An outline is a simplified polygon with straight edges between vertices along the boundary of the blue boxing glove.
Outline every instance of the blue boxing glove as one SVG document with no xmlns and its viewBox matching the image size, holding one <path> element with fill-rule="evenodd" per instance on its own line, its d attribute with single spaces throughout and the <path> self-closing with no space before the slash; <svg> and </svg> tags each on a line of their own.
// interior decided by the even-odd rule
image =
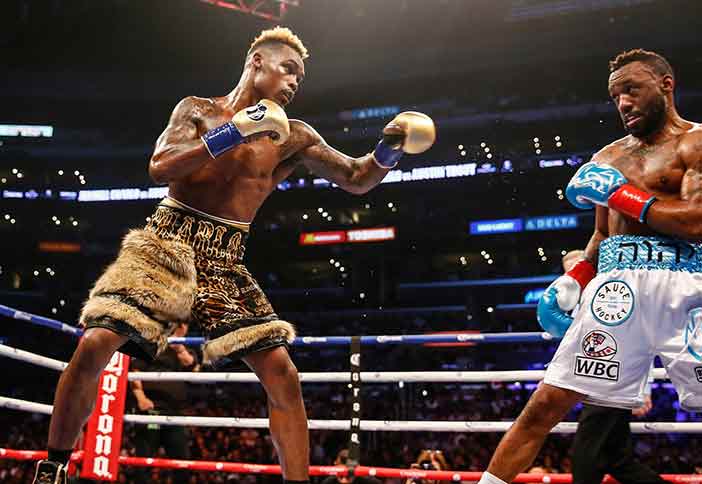
<svg viewBox="0 0 702 484">
<path fill-rule="evenodd" d="M 571 204 L 580 209 L 592 209 L 596 204 L 608 207 L 637 220 L 644 224 L 646 220 L 646 216 L 651 205 L 656 201 L 656 197 L 631 185 L 618 169 L 605 165 L 598 165 L 594 162 L 589 162 L 582 166 L 573 176 L 566 189 L 566 195 Z"/>
<path fill-rule="evenodd" d="M 581 209 L 589 209 L 593 208 L 595 204 L 607 206 L 608 198 L 619 188 L 628 182 L 620 171 L 612 167 L 604 165 L 598 165 L 594 162 L 590 162 L 583 165 L 575 174 L 570 181 L 566 189 L 566 196 L 572 205 Z"/>
<path fill-rule="evenodd" d="M 540 299 L 537 308 L 537 320 L 545 331 L 555 337 L 562 337 L 573 322 L 573 318 L 567 313 L 574 309 L 580 298 L 582 291 L 596 273 L 594 266 L 588 260 L 581 260 L 571 268 L 568 272 L 557 279 L 548 287 Z"/>
</svg>

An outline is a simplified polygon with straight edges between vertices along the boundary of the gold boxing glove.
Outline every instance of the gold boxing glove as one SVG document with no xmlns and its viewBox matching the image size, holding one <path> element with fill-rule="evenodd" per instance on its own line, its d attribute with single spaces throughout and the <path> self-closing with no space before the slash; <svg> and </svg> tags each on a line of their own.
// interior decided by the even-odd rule
<svg viewBox="0 0 702 484">
<path fill-rule="evenodd" d="M 242 143 L 246 142 L 248 137 L 259 134 L 270 134 L 275 145 L 280 145 L 286 141 L 291 133 L 286 113 L 279 105 L 272 101 L 265 99 L 255 105 L 246 108 L 236 113 L 230 122 L 211 130 L 204 134 L 201 138 L 211 156 L 214 158 Z"/>
<path fill-rule="evenodd" d="M 422 113 L 412 111 L 408 111 L 399 114 L 383 128 L 383 138 L 378 144 L 374 152 L 375 160 L 384 168 L 393 168 L 404 153 L 417 154 L 428 150 L 433 144 L 436 138 L 435 125 L 430 117 Z"/>
</svg>

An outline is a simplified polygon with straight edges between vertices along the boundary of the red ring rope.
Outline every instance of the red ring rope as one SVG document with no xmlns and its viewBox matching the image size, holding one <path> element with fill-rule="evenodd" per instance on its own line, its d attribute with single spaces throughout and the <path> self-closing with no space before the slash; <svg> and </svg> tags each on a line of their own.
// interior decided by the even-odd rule
<svg viewBox="0 0 702 484">
<path fill-rule="evenodd" d="M 120 456 L 119 460 L 121 464 L 131 466 L 220 472 L 266 474 L 281 474 L 281 466 L 257 464 L 151 458 Z M 354 475 L 364 477 L 370 476 L 381 478 L 412 478 L 448 481 L 479 481 L 481 476 L 482 472 L 436 471 L 358 466 L 354 470 Z M 539 482 L 555 484 L 572 484 L 572 474 L 520 474 L 512 482 L 519 483 L 528 483 Z M 27 460 L 37 460 L 46 458 L 46 451 L 18 450 L 0 448 L 0 459 Z M 310 476 L 326 476 L 331 475 L 344 476 L 349 474 L 349 469 L 343 466 L 310 466 Z M 668 474 L 663 474 L 662 478 L 673 483 L 691 483 L 702 484 L 702 475 Z M 73 452 L 72 461 L 77 462 L 82 461 L 83 452 Z M 618 482 L 608 475 L 602 483 L 606 484 L 614 484 Z"/>
</svg>

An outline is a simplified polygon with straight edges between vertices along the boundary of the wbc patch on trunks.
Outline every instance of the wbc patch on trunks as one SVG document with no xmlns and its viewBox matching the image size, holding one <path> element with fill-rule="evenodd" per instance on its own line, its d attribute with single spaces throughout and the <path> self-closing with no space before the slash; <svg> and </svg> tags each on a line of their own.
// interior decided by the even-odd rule
<svg viewBox="0 0 702 484">
<path fill-rule="evenodd" d="M 612 327 L 620 325 L 627 321 L 633 312 L 635 301 L 634 293 L 628 284 L 620 280 L 613 280 L 602 283 L 596 291 L 591 303 L 591 310 L 594 317 L 601 324 Z"/>
<path fill-rule="evenodd" d="M 607 332 L 600 330 L 592 330 L 583 339 L 581 343 L 582 354 L 576 354 L 575 358 L 574 375 L 579 376 L 615 381 L 619 380 L 620 362 L 612 359 L 617 353 L 617 343 L 614 337 Z"/>
</svg>

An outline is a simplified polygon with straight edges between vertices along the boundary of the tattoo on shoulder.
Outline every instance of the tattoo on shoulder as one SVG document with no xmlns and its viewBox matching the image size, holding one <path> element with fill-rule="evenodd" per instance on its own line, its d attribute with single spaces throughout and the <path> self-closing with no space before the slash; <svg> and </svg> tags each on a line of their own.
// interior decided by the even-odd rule
<svg viewBox="0 0 702 484">
<path fill-rule="evenodd" d="M 645 146 L 639 146 L 632 149 L 631 154 L 635 156 L 641 157 L 645 157 L 655 152 L 659 149 L 661 145 L 649 145 Z"/>
<path fill-rule="evenodd" d="M 316 141 L 321 140 L 321 136 L 308 124 L 300 120 L 294 119 L 290 119 L 290 135 L 287 141 L 282 146 L 282 151 L 285 152 L 296 153 L 315 143 Z"/>
</svg>

